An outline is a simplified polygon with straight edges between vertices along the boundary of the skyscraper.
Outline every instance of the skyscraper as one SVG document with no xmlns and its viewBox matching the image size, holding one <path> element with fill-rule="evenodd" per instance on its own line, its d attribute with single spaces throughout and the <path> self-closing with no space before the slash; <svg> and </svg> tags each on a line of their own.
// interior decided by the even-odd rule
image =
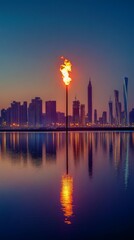
<svg viewBox="0 0 134 240">
<path fill-rule="evenodd" d="M 97 109 L 95 109 L 94 112 L 94 123 L 97 124 Z"/>
<path fill-rule="evenodd" d="M 29 104 L 28 113 L 28 122 L 29 126 L 36 127 L 40 127 L 42 123 L 42 99 L 41 101 L 40 97 L 34 97 L 36 98 L 32 99 L 31 103 Z"/>
<path fill-rule="evenodd" d="M 112 124 L 113 124 L 113 104 L 111 100 L 109 102 L 109 123 Z"/>
<path fill-rule="evenodd" d="M 78 99 L 77 101 L 75 97 L 75 100 L 73 102 L 73 122 L 76 124 L 78 124 L 80 119 L 80 114 L 79 113 L 80 107 L 80 103 Z"/>
<path fill-rule="evenodd" d="M 11 104 L 11 124 L 15 126 L 19 126 L 20 122 L 20 102 L 13 101 Z"/>
<path fill-rule="evenodd" d="M 119 91 L 118 90 L 114 90 L 115 104 L 115 121 L 116 125 L 119 125 L 120 120 L 119 111 Z"/>
<path fill-rule="evenodd" d="M 124 105 L 124 121 L 125 125 L 128 125 L 129 122 L 128 117 L 128 78 L 126 77 L 124 78 L 123 87 L 123 91 Z"/>
<path fill-rule="evenodd" d="M 56 101 L 46 101 L 46 123 L 49 124 L 55 124 L 57 119 L 56 108 Z"/>
<path fill-rule="evenodd" d="M 89 80 L 88 89 L 88 120 L 91 124 L 92 122 L 92 87 L 91 80 Z"/>
<path fill-rule="evenodd" d="M 80 108 L 80 112 L 81 124 L 83 126 L 85 126 L 85 104 L 81 104 Z"/>
<path fill-rule="evenodd" d="M 105 111 L 103 111 L 102 116 L 102 122 L 103 124 L 107 124 L 107 112 Z"/>
<path fill-rule="evenodd" d="M 22 126 L 26 126 L 27 124 L 27 103 L 25 100 L 22 105 L 20 107 L 20 125 Z"/>
</svg>

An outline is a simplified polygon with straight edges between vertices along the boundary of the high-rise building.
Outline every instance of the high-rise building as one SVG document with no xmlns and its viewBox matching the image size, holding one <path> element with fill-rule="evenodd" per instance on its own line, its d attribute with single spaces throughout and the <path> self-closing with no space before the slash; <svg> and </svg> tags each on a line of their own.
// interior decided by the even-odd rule
<svg viewBox="0 0 134 240">
<path fill-rule="evenodd" d="M 120 101 L 119 103 L 119 124 L 123 123 L 122 122 L 122 105 Z"/>
<path fill-rule="evenodd" d="M 94 112 L 94 123 L 97 124 L 97 109 L 95 109 Z"/>
<path fill-rule="evenodd" d="M 8 109 L 7 107 L 6 114 L 7 114 L 6 119 L 7 117 L 6 121 L 6 125 L 9 126 L 11 125 L 11 107 L 9 107 Z"/>
<path fill-rule="evenodd" d="M 41 101 L 40 97 L 34 97 L 36 98 L 32 99 L 31 103 L 29 104 L 28 113 L 28 122 L 29 126 L 36 127 L 40 127 L 42 124 L 42 99 Z"/>
<path fill-rule="evenodd" d="M 119 110 L 119 91 L 118 90 L 114 90 L 115 104 L 115 121 L 116 125 L 119 125 L 120 121 Z"/>
<path fill-rule="evenodd" d="M 107 112 L 105 110 L 102 114 L 102 122 L 103 124 L 107 124 Z"/>
<path fill-rule="evenodd" d="M 129 119 L 130 125 L 134 125 L 134 109 L 133 107 L 132 111 L 129 112 Z"/>
<path fill-rule="evenodd" d="M 125 125 L 128 125 L 129 121 L 128 116 L 128 78 L 126 77 L 124 78 L 123 87 L 123 91 L 124 105 L 124 121 Z"/>
<path fill-rule="evenodd" d="M 80 118 L 81 126 L 85 126 L 85 104 L 81 104 L 80 109 Z"/>
<path fill-rule="evenodd" d="M 19 126 L 20 124 L 20 102 L 13 101 L 11 104 L 11 122 L 12 126 Z"/>
<path fill-rule="evenodd" d="M 113 104 L 111 100 L 109 102 L 109 123 L 112 124 L 113 124 Z"/>
<path fill-rule="evenodd" d="M 2 109 L 1 112 L 1 123 L 2 125 L 6 125 L 7 117 L 7 113 L 6 109 Z"/>
<path fill-rule="evenodd" d="M 57 119 L 56 106 L 56 101 L 46 101 L 46 124 L 51 125 L 52 123 L 52 125 L 56 123 Z"/>
<path fill-rule="evenodd" d="M 92 122 L 92 87 L 91 80 L 89 80 L 88 89 L 88 120 L 91 124 Z"/>
<path fill-rule="evenodd" d="M 24 102 L 23 103 L 20 107 L 20 126 L 26 126 L 27 124 L 28 119 L 27 118 L 27 102 L 26 101 Z"/>
<path fill-rule="evenodd" d="M 75 97 L 75 100 L 73 102 L 73 121 L 75 124 L 79 124 L 80 118 L 79 112 L 80 108 L 80 103 L 78 99 L 77 101 Z"/>
</svg>

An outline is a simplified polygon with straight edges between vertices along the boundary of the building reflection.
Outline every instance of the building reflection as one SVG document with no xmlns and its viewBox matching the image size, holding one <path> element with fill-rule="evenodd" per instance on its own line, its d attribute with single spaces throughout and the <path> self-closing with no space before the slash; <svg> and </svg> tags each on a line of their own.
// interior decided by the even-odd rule
<svg viewBox="0 0 134 240">
<path fill-rule="evenodd" d="M 93 154 L 92 139 L 92 133 L 90 133 L 88 137 L 88 167 L 89 177 L 92 178 L 93 172 Z"/>
<path fill-rule="evenodd" d="M 42 164 L 42 152 L 43 144 L 43 140 L 42 136 L 43 137 L 42 133 L 29 133 L 28 136 L 28 147 L 29 153 L 31 157 L 31 160 L 34 165 L 39 166 Z"/>
<path fill-rule="evenodd" d="M 85 133 L 82 132 L 81 134 L 81 132 L 77 133 L 77 132 L 75 133 L 73 132 L 70 137 L 71 139 L 71 141 L 70 141 L 73 148 L 73 154 L 75 166 L 76 164 L 77 166 L 80 161 L 80 159 L 83 159 L 85 154 L 85 149 L 87 145 L 85 137 Z"/>
<path fill-rule="evenodd" d="M 125 180 L 124 178 L 125 182 L 125 186 L 126 190 L 128 186 L 129 170 L 129 134 L 127 134 L 126 136 L 125 134 L 126 147 L 125 152 L 126 150 L 125 163 Z"/>
<path fill-rule="evenodd" d="M 129 156 L 134 154 L 134 132 L 118 132 L 71 132 L 68 134 L 57 132 L 44 133 L 34 132 L 14 132 L 0 133 L 0 155 L 1 161 L 7 160 L 12 162 L 13 164 L 20 163 L 26 164 L 30 163 L 36 167 L 42 166 L 44 161 L 51 163 L 56 163 L 57 156 L 63 155 L 66 147 L 66 173 L 62 179 L 61 182 L 62 187 L 67 186 L 72 183 L 73 186 L 73 178 L 71 182 L 69 175 L 68 170 L 68 154 L 70 155 L 72 160 L 71 164 L 74 168 L 79 167 L 83 164 L 87 164 L 87 169 L 89 177 L 92 178 L 96 170 L 94 166 L 94 159 L 100 155 L 104 155 L 104 159 L 108 159 L 111 167 L 115 170 L 117 176 L 122 178 L 126 189 L 129 181 Z M 65 179 L 70 183 L 65 185 Z"/>
<path fill-rule="evenodd" d="M 50 162 L 51 161 L 56 161 L 57 144 L 57 134 L 55 133 L 47 133 L 45 138 L 45 142 L 46 156 L 46 160 Z"/>
<path fill-rule="evenodd" d="M 63 175 L 61 180 L 61 184 L 60 201 L 61 205 L 64 216 L 64 222 L 67 224 L 72 224 L 71 219 L 73 215 L 73 177 L 69 175 L 69 171 L 68 158 L 68 130 L 66 133 L 66 174 Z"/>
</svg>

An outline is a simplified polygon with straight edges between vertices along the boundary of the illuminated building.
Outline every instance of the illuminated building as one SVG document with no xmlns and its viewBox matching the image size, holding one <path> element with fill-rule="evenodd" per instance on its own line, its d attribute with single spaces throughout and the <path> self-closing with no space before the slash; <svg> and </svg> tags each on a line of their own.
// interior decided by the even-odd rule
<svg viewBox="0 0 134 240">
<path fill-rule="evenodd" d="M 124 104 L 124 121 L 125 125 L 128 125 L 129 122 L 128 117 L 128 78 L 126 77 L 125 76 L 123 86 L 123 90 Z"/>
<path fill-rule="evenodd" d="M 92 122 L 92 87 L 91 80 L 89 80 L 88 89 L 88 120 L 91 124 Z"/>
</svg>

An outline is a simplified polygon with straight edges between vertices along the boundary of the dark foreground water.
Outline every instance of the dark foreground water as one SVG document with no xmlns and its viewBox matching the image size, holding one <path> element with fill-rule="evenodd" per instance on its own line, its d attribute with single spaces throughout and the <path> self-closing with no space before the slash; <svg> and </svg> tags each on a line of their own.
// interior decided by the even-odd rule
<svg viewBox="0 0 134 240">
<path fill-rule="evenodd" d="M 134 133 L 128 132 L 70 132 L 67 139 L 65 133 L 1 133 L 0 136 L 0 239 L 27 240 L 35 239 L 39 240 L 56 239 L 134 239 Z"/>
</svg>

